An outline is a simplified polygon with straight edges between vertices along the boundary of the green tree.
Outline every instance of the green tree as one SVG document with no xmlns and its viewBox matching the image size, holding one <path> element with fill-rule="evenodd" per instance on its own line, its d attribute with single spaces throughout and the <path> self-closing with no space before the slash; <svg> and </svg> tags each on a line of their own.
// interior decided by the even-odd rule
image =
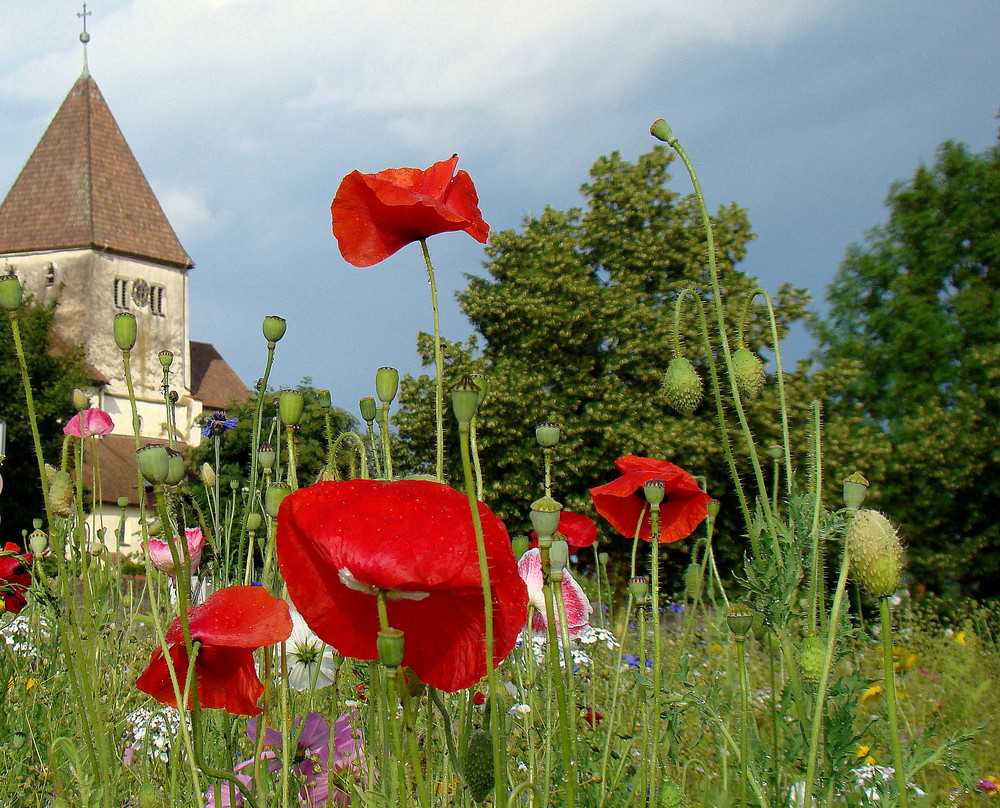
<svg viewBox="0 0 1000 808">
<path fill-rule="evenodd" d="M 542 470 L 533 427 L 542 420 L 560 422 L 565 437 L 557 449 L 553 494 L 569 509 L 591 513 L 588 489 L 616 477 L 614 458 L 629 453 L 669 460 L 708 480 L 708 491 L 723 502 L 722 532 L 736 539 L 743 533 L 712 407 L 704 405 L 691 417 L 681 417 L 667 405 L 660 391 L 664 371 L 672 355 L 673 304 L 682 289 L 693 288 L 703 300 L 711 294 L 704 233 L 694 198 L 669 189 L 672 154 L 659 146 L 633 163 L 614 153 L 597 161 L 581 191 L 586 207 L 562 211 L 551 208 L 525 220 L 523 230 L 495 232 L 487 248 L 487 277 L 473 277 L 458 299 L 479 335 L 467 342 L 446 344 L 448 386 L 468 371 L 486 374 L 490 392 L 477 421 L 485 500 L 516 530 L 527 528 L 528 504 L 541 494 Z M 745 211 L 732 204 L 720 207 L 713 217 L 730 339 L 734 339 L 740 311 L 757 282 L 735 268 L 753 235 Z M 403 379 L 398 428 L 412 465 L 425 470 L 434 448 L 429 377 Z M 747 408 L 756 438 L 765 446 L 780 436 L 774 390 L 768 390 Z M 789 324 L 804 317 L 807 293 L 785 284 L 774 299 L 779 334 L 784 335 Z M 703 369 L 704 352 L 696 318 L 689 307 L 681 320 L 683 350 Z M 757 307 L 745 330 L 748 347 L 759 350 L 770 328 Z M 427 362 L 430 355 L 430 337 L 422 334 L 418 346 Z M 742 554 L 741 542 L 734 541 L 727 552 L 733 561 Z M 799 407 L 792 416 L 804 424 L 808 407 Z M 730 431 L 738 455 L 742 454 L 735 427 Z M 452 428 L 450 451 L 454 460 L 456 437 Z M 452 480 L 460 480 L 457 462 L 452 467 Z"/>
<path fill-rule="evenodd" d="M 921 166 L 910 181 L 895 184 L 888 195 L 889 221 L 869 231 L 865 244 L 851 246 L 828 295 L 831 304 L 828 322 L 817 326 L 821 359 L 828 368 L 854 368 L 839 390 L 839 406 L 858 407 L 889 436 L 894 456 L 884 479 L 873 479 L 879 503 L 902 527 L 915 583 L 939 589 L 957 581 L 974 595 L 1000 594 L 1000 454 L 996 434 L 1000 401 L 1000 146 L 975 154 L 959 143 L 947 142 L 940 146 L 934 166 Z"/>
<path fill-rule="evenodd" d="M 73 415 L 72 392 L 74 388 L 87 386 L 90 382 L 82 348 L 65 346 L 61 341 L 53 340 L 52 327 L 56 303 L 40 306 L 27 298 L 18 311 L 19 328 L 31 385 L 44 456 L 49 463 L 58 464 L 63 440 L 62 426 Z M 11 541 L 22 544 L 22 531 L 32 531 L 32 520 L 43 516 L 42 491 L 19 366 L 9 323 L 4 316 L 4 335 L 0 338 L 0 416 L 7 424 L 7 456 L 0 469 L 3 479 L 3 491 L 0 495 L 0 544 Z"/>
</svg>

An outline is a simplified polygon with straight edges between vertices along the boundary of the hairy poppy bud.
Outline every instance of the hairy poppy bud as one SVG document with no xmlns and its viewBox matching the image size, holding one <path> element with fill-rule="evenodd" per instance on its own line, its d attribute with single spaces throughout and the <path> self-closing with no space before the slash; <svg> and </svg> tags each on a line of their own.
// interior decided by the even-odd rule
<svg viewBox="0 0 1000 808">
<path fill-rule="evenodd" d="M 866 509 L 857 511 L 846 530 L 845 549 L 848 554 L 852 575 L 869 594 L 877 598 L 887 597 L 893 594 L 899 586 L 902 550 L 901 542 L 895 529 L 884 515 L 876 511 Z"/>
<path fill-rule="evenodd" d="M 137 808 L 164 808 L 165 804 L 162 793 L 153 783 L 144 783 L 140 788 L 136 800 L 136 804 Z"/>
<path fill-rule="evenodd" d="M 284 335 L 287 327 L 287 323 L 285 319 L 281 317 L 273 315 L 269 315 L 264 318 L 262 325 L 262 331 L 265 338 L 269 343 L 275 343 L 281 339 Z"/>
<path fill-rule="evenodd" d="M 766 379 L 763 364 L 758 356 L 743 345 L 734 354 L 732 360 L 733 375 L 739 392 L 748 398 L 756 398 L 765 385 Z"/>
<path fill-rule="evenodd" d="M 72 479 L 68 471 L 60 470 L 55 473 L 50 485 L 49 492 L 50 503 L 53 513 L 66 519 L 70 516 L 74 497 L 74 487 Z"/>
<path fill-rule="evenodd" d="M 304 397 L 300 390 L 287 389 L 280 392 L 278 405 L 280 420 L 287 426 L 294 426 L 299 424 L 303 413 L 304 405 Z"/>
<path fill-rule="evenodd" d="M 690 415 L 698 406 L 702 398 L 702 382 L 692 363 L 685 357 L 677 355 L 670 363 L 664 375 L 661 389 L 669 405 L 678 412 L 684 415 Z"/>
<path fill-rule="evenodd" d="M 462 756 L 461 763 L 462 772 L 470 794 L 474 802 L 483 803 L 494 788 L 493 744 L 492 737 L 488 732 L 481 730 L 475 730 L 465 751 Z"/>
<path fill-rule="evenodd" d="M 217 477 L 215 472 L 210 464 L 206 462 L 201 466 L 200 475 L 203 484 L 209 487 L 214 487 L 217 481 Z"/>
<path fill-rule="evenodd" d="M 126 352 L 131 351 L 136 342 L 137 334 L 137 324 L 135 316 L 130 312 L 120 312 L 115 315 L 113 322 L 113 333 L 116 345 L 121 351 Z"/>
<path fill-rule="evenodd" d="M 0 277 L 0 307 L 9 312 L 15 311 L 20 307 L 23 297 L 23 289 L 16 275 L 12 271 Z"/>
<path fill-rule="evenodd" d="M 83 410 L 88 408 L 90 404 L 90 399 L 84 392 L 79 389 L 74 389 L 71 398 L 71 402 L 74 409 L 79 410 Z"/>
<path fill-rule="evenodd" d="M 825 646 L 821 637 L 809 636 L 803 639 L 799 652 L 799 665 L 802 677 L 806 681 L 816 683 L 820 680 L 825 659 Z"/>
<path fill-rule="evenodd" d="M 376 372 L 375 382 L 376 394 L 380 401 L 385 405 L 389 405 L 395 397 L 398 390 L 399 377 L 399 373 L 397 369 L 390 367 L 380 367 Z"/>
<path fill-rule="evenodd" d="M 536 425 L 535 434 L 537 443 L 544 448 L 551 448 L 558 444 L 561 437 L 560 424 L 549 421 L 543 421 Z"/>
<path fill-rule="evenodd" d="M 687 598 L 693 601 L 697 601 L 700 597 L 702 592 L 703 580 L 702 571 L 699 564 L 693 562 L 688 565 L 685 571 L 684 579 L 685 583 L 685 594 Z"/>
</svg>

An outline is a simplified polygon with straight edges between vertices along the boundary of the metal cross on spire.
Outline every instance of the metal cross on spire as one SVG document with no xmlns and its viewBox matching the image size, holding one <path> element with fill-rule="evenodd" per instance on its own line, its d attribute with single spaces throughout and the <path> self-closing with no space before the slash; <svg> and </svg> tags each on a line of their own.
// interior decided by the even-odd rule
<svg viewBox="0 0 1000 808">
<path fill-rule="evenodd" d="M 83 58 L 84 56 L 83 72 L 85 75 L 89 73 L 87 58 L 87 45 L 90 40 L 90 35 L 87 31 L 87 17 L 92 15 L 92 12 L 87 10 L 87 4 L 83 3 L 83 11 L 75 14 L 82 19 L 83 30 L 79 36 L 80 40 L 83 44 Z"/>
</svg>

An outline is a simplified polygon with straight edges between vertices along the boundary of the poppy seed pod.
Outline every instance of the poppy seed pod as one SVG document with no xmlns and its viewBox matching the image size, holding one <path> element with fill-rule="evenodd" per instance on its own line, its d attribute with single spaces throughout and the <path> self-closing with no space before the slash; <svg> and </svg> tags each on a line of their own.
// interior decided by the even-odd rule
<svg viewBox="0 0 1000 808">
<path fill-rule="evenodd" d="M 48 537 L 43 531 L 36 529 L 28 536 L 28 544 L 32 553 L 36 555 L 41 555 L 46 549 L 48 545 Z"/>
<path fill-rule="evenodd" d="M 532 526 L 540 541 L 549 541 L 558 528 L 562 505 L 550 497 L 543 497 L 531 504 L 530 518 Z"/>
<path fill-rule="evenodd" d="M 647 481 L 643 486 L 643 492 L 647 501 L 651 506 L 656 507 L 661 505 L 665 496 L 665 484 L 663 480 L 655 479 Z"/>
<path fill-rule="evenodd" d="M 664 119 L 659 119 L 651 125 L 650 132 L 653 137 L 663 142 L 670 143 L 674 138 L 671 128 Z"/>
<path fill-rule="evenodd" d="M 9 312 L 16 311 L 21 305 L 23 297 L 23 289 L 16 275 L 12 271 L 0 277 L 0 307 Z"/>
<path fill-rule="evenodd" d="M 147 481 L 155 485 L 164 483 L 169 475 L 169 455 L 165 446 L 158 444 L 151 444 L 137 451 L 137 463 L 140 472 Z"/>
<path fill-rule="evenodd" d="M 521 558 L 530 546 L 530 539 L 524 535 L 515 535 L 512 540 L 512 552 L 516 560 Z"/>
<path fill-rule="evenodd" d="M 300 391 L 292 389 L 282 390 L 279 396 L 278 407 L 280 419 L 287 426 L 293 426 L 298 425 L 302 417 L 304 406 L 304 396 Z"/>
<path fill-rule="evenodd" d="M 898 589 L 902 556 L 902 546 L 896 531 L 884 515 L 876 511 L 866 509 L 857 511 L 848 526 L 845 541 L 845 549 L 848 555 L 852 575 L 869 594 L 877 598 L 889 597 Z"/>
<path fill-rule="evenodd" d="M 117 504 L 119 508 L 127 508 L 129 504 L 129 497 L 119 497 L 117 500 Z"/>
<path fill-rule="evenodd" d="M 279 510 L 281 504 L 288 495 L 292 493 L 291 487 L 284 483 L 279 482 L 270 484 L 265 491 L 264 502 L 265 512 L 272 518 L 277 518 Z"/>
<path fill-rule="evenodd" d="M 733 375 L 739 392 L 748 398 L 756 398 L 766 383 L 766 378 L 762 362 L 758 355 L 752 352 L 744 346 L 740 346 L 734 354 L 732 360 Z"/>
<path fill-rule="evenodd" d="M 721 503 L 715 499 L 711 499 L 706 505 L 707 514 L 710 519 L 717 517 L 721 507 Z"/>
<path fill-rule="evenodd" d="M 536 442 L 543 448 L 550 448 L 555 446 L 559 443 L 561 436 L 561 428 L 559 424 L 551 421 L 543 421 L 536 425 L 535 432 Z"/>
<path fill-rule="evenodd" d="M 274 448 L 271 444 L 265 442 L 260 444 L 258 449 L 257 456 L 258 462 L 264 470 L 272 470 L 277 460 L 277 454 Z"/>
<path fill-rule="evenodd" d="M 858 510 L 861 506 L 866 496 L 869 484 L 866 478 L 858 472 L 855 472 L 843 481 L 843 495 L 845 507 L 850 510 Z"/>
<path fill-rule="evenodd" d="M 473 373 L 468 375 L 479 388 L 479 396 L 478 405 L 480 408 L 488 396 L 488 383 L 487 378 L 484 374 L 478 373 Z"/>
<path fill-rule="evenodd" d="M 359 403 L 359 407 L 363 420 L 370 424 L 375 420 L 377 413 L 377 406 L 374 397 L 365 397 L 360 399 Z"/>
<path fill-rule="evenodd" d="M 281 317 L 273 315 L 269 315 L 264 318 L 262 325 L 262 330 L 264 338 L 270 343 L 276 343 L 284 336 L 287 327 L 287 323 L 285 319 Z"/>
<path fill-rule="evenodd" d="M 692 363 L 686 357 L 676 356 L 669 364 L 663 379 L 661 389 L 669 405 L 683 415 L 691 415 L 700 403 L 702 398 L 702 382 Z"/>
<path fill-rule="evenodd" d="M 561 573 L 565 568 L 569 559 L 569 549 L 567 541 L 560 539 L 552 541 L 549 551 L 549 555 L 550 569 L 552 573 Z"/>
<path fill-rule="evenodd" d="M 376 644 L 380 662 L 387 668 L 396 669 L 401 665 L 404 654 L 404 632 L 393 628 L 381 629 L 378 633 Z"/>
<path fill-rule="evenodd" d="M 468 427 L 476 413 L 481 395 L 479 387 L 469 375 L 464 375 L 459 382 L 451 388 L 452 408 L 460 427 Z"/>
<path fill-rule="evenodd" d="M 317 399 L 320 406 L 329 409 L 332 405 L 332 399 L 330 391 L 327 389 L 322 389 L 317 391 Z"/>
<path fill-rule="evenodd" d="M 376 394 L 380 401 L 385 405 L 389 405 L 395 397 L 398 391 L 399 377 L 399 373 L 397 369 L 390 367 L 380 367 L 376 372 L 375 380 Z"/>
<path fill-rule="evenodd" d="M 137 322 L 135 316 L 130 312 L 117 312 L 113 320 L 113 333 L 115 342 L 118 348 L 124 352 L 130 352 L 136 343 L 137 333 Z"/>
<path fill-rule="evenodd" d="M 263 518 L 260 513 L 254 512 L 247 513 L 245 524 L 248 531 L 253 532 L 259 531 L 263 523 Z"/>
<path fill-rule="evenodd" d="M 633 599 L 639 603 L 645 602 L 649 592 L 649 580 L 647 576 L 633 576 L 628 583 L 628 590 Z"/>
<path fill-rule="evenodd" d="M 168 473 L 165 482 L 169 485 L 177 485 L 184 479 L 186 472 L 183 456 L 178 452 L 168 449 Z"/>
<path fill-rule="evenodd" d="M 598 561 L 602 567 L 606 567 L 609 562 L 610 558 L 609 554 L 606 552 L 599 552 L 598 555 Z"/>
<path fill-rule="evenodd" d="M 168 350 L 162 350 L 158 352 L 158 359 L 163 369 L 168 369 L 171 367 L 174 357 L 173 351 Z"/>
<path fill-rule="evenodd" d="M 738 641 L 744 639 L 753 627 L 754 611 L 746 604 L 737 602 L 731 605 L 726 613 L 726 617 L 727 625 Z"/>
</svg>

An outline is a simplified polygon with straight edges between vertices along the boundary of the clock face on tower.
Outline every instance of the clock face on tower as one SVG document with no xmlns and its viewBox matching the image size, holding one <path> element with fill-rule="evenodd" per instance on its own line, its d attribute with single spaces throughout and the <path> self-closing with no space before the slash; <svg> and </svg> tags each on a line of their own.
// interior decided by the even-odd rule
<svg viewBox="0 0 1000 808">
<path fill-rule="evenodd" d="M 142 307 L 146 305 L 149 301 L 150 287 L 148 283 L 142 279 L 136 279 L 132 285 L 132 299 L 137 306 Z"/>
</svg>

